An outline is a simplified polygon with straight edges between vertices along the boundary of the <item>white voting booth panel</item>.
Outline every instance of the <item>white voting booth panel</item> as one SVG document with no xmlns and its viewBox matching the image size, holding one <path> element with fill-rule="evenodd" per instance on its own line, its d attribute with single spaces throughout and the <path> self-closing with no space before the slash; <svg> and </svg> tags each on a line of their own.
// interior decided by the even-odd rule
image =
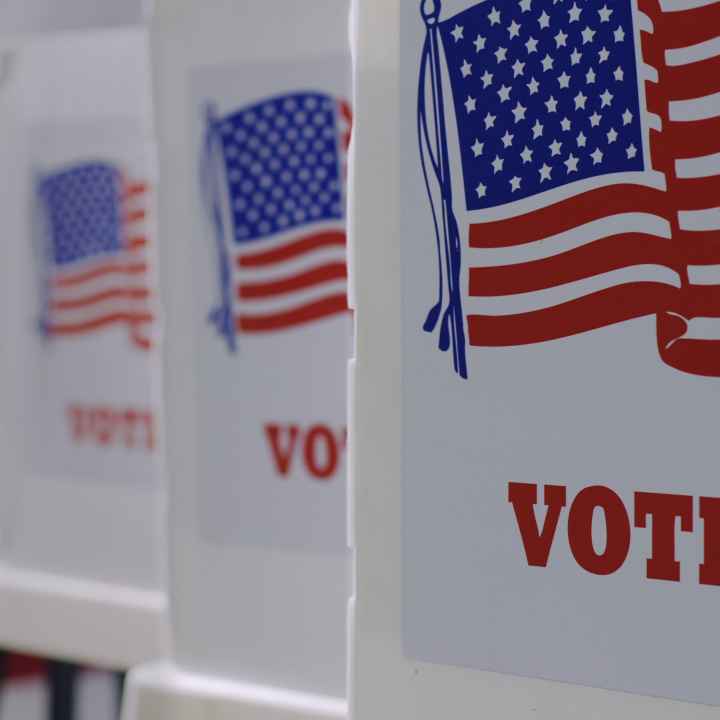
<svg viewBox="0 0 720 720">
<path fill-rule="evenodd" d="M 142 22 L 146 0 L 124 0 L 120 3 L 109 0 L 64 0 L 60 2 L 53 0 L 4 0 L 0 13 L 2 24 L 0 32 L 4 37 L 35 35 L 39 33 L 55 33 L 67 30 L 94 29 L 134 25 L 138 25 Z"/>
<path fill-rule="evenodd" d="M 501 719 L 719 718 L 717 604 L 720 590 L 716 430 L 719 397 L 717 263 L 718 217 L 718 74 L 708 69 L 717 62 L 720 7 L 718 2 L 472 2 L 468 0 L 363 0 L 355 6 L 356 79 L 353 189 L 349 230 L 354 242 L 351 268 L 357 324 L 350 467 L 357 577 L 352 603 L 351 708 L 352 720 L 490 717 Z"/>
<path fill-rule="evenodd" d="M 5 65 L 1 84 L 3 181 L 0 197 L 6 241 L 3 267 L 2 348 L 3 375 L 0 546 L 0 646 L 121 669 L 165 653 L 167 644 L 164 569 L 164 493 L 161 479 L 160 340 L 156 284 L 154 188 L 155 176 L 147 31 L 140 27 L 4 36 Z M 24 25 L 17 33 L 37 29 Z"/>
<path fill-rule="evenodd" d="M 346 612 L 349 570 L 345 524 L 346 369 L 353 329 L 346 296 L 344 189 L 351 121 L 348 4 L 342 0 L 259 0 L 165 1 L 156 4 L 153 26 L 153 62 L 160 149 L 162 289 L 166 309 L 166 393 L 168 465 L 170 488 L 170 561 L 173 664 L 140 669 L 129 677 L 125 708 L 127 718 L 224 713 L 247 718 L 323 718 L 345 716 Z"/>
</svg>

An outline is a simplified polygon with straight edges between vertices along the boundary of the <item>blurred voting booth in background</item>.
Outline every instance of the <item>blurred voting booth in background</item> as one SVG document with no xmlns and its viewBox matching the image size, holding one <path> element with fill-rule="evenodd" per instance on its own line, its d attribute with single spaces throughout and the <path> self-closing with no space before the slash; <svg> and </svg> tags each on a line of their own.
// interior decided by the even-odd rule
<svg viewBox="0 0 720 720">
<path fill-rule="evenodd" d="M 2 658 L 3 680 L 0 690 L 0 720 L 116 720 L 118 716 L 120 693 L 119 675 L 110 671 L 63 666 L 61 670 L 57 663 L 17 654 L 7 654 Z"/>
<path fill-rule="evenodd" d="M 165 653 L 167 640 L 164 553 L 164 489 L 162 480 L 161 347 L 156 248 L 156 176 L 148 40 L 139 3 L 35 3 L 5 2 L 0 10 L 0 154 L 4 177 L 0 199 L 4 231 L 0 313 L 2 400 L 0 413 L 0 646 L 119 669 Z"/>
<path fill-rule="evenodd" d="M 354 541 L 358 558 L 352 607 L 351 712 L 352 720 L 490 717 L 498 720 L 647 719 L 717 720 L 720 716 L 717 609 L 720 580 L 720 509 L 717 444 L 720 409 L 720 193 L 720 2 L 694 1 L 475 2 L 471 0 L 358 0 L 355 65 L 357 94 L 350 227 L 356 239 L 352 276 L 358 322 L 351 424 Z"/>
<path fill-rule="evenodd" d="M 115 27 L 140 26 L 149 5 L 146 0 L 123 0 L 119 3 L 108 0 L 37 0 L 4 0 L 2 4 L 2 34 L 4 38 L 79 30 L 96 30 Z"/>
<path fill-rule="evenodd" d="M 129 675 L 124 708 L 126 720 L 175 717 L 340 718 L 345 716 L 346 624 L 349 572 L 345 524 L 346 372 L 352 337 L 352 319 L 347 307 L 345 216 L 346 177 L 352 115 L 346 0 L 211 0 L 162 0 L 156 4 L 152 43 L 160 164 L 161 275 L 165 307 L 165 378 L 170 520 L 170 596 L 173 654 L 168 663 L 140 668 Z"/>
</svg>

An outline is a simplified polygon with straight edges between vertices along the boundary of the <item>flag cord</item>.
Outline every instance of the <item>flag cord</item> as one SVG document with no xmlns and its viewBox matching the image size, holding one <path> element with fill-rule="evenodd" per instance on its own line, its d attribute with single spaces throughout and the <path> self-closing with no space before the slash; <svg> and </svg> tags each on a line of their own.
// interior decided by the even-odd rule
<svg viewBox="0 0 720 720">
<path fill-rule="evenodd" d="M 422 169 L 433 217 L 439 268 L 438 302 L 430 309 L 423 327 L 426 332 L 433 332 L 440 320 L 439 348 L 444 351 L 452 347 L 454 371 L 462 378 L 467 378 L 466 344 L 460 287 L 461 253 L 459 229 L 454 211 L 441 70 L 438 23 L 441 7 L 440 0 L 421 0 L 421 13 L 426 25 L 427 33 L 420 64 L 418 102 L 418 138 Z M 428 171 L 428 158 L 439 187 L 442 200 L 442 238 Z M 435 132 L 435 153 L 432 147 L 428 125 L 426 98 L 428 79 L 430 83 L 433 107 L 433 125 Z M 444 281 L 446 275 L 448 299 L 443 312 Z M 442 261 L 443 249 L 445 257 L 444 270 Z"/>
<path fill-rule="evenodd" d="M 236 337 L 232 307 L 232 275 L 230 258 L 225 243 L 225 236 L 220 197 L 215 168 L 213 164 L 213 152 L 217 131 L 217 123 L 213 106 L 209 103 L 205 107 L 206 129 L 200 168 L 200 183 L 207 212 L 214 229 L 218 254 L 221 295 L 219 306 L 211 311 L 208 319 L 226 339 L 230 352 L 236 352 Z"/>
</svg>

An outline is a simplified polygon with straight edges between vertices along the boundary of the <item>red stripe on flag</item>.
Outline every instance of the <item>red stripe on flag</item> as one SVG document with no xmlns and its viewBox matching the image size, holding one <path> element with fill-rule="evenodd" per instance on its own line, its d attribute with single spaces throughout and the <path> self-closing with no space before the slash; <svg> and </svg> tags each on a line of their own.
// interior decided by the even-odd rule
<svg viewBox="0 0 720 720">
<path fill-rule="evenodd" d="M 476 297 L 484 297 L 510 295 L 545 289 L 572 282 L 633 265 L 653 264 L 675 269 L 679 260 L 677 247 L 669 240 L 647 235 L 629 233 L 607 237 L 573 250 L 539 260 L 511 265 L 488 267 L 472 267 L 469 271 L 469 295 Z M 716 261 L 720 262 L 720 252 Z"/>
<path fill-rule="evenodd" d="M 720 317 L 720 285 L 687 285 L 678 290 L 672 309 L 679 314 L 686 318 L 707 317 Z"/>
<path fill-rule="evenodd" d="M 675 179 L 669 183 L 669 191 L 672 195 L 673 201 L 679 210 L 703 210 L 720 205 L 720 168 L 718 168 L 718 175 L 710 177 Z"/>
<path fill-rule="evenodd" d="M 714 154 L 720 151 L 720 117 L 714 117 L 705 120 L 688 122 L 667 121 L 664 125 L 660 141 L 668 150 L 672 149 L 672 155 L 676 158 L 689 158 Z"/>
<path fill-rule="evenodd" d="M 129 224 L 141 221 L 145 219 L 147 214 L 144 209 L 135 210 L 129 211 L 124 215 L 123 219 L 124 223 Z"/>
<path fill-rule="evenodd" d="M 639 5 L 641 10 L 650 16 L 655 26 L 655 37 L 662 46 L 669 49 L 681 48 L 707 41 L 718 36 L 720 25 L 720 6 L 717 2 L 701 7 L 665 13 L 661 11 L 657 0 L 640 0 Z"/>
<path fill-rule="evenodd" d="M 55 310 L 69 310 L 84 307 L 107 300 L 113 299 L 134 300 L 141 300 L 149 298 L 149 291 L 144 288 L 117 288 L 75 299 L 61 300 L 54 301 L 50 303 L 50 309 Z"/>
<path fill-rule="evenodd" d="M 270 314 L 260 315 L 240 314 L 236 319 L 236 327 L 239 332 L 256 333 L 268 332 L 286 329 L 312 322 L 327 317 L 348 311 L 347 298 L 344 293 L 306 304 L 292 310 Z"/>
<path fill-rule="evenodd" d="M 118 313 L 110 314 L 79 323 L 59 323 L 49 325 L 47 329 L 49 334 L 54 335 L 67 335 L 80 334 L 113 324 L 120 323 L 134 324 L 138 323 L 153 322 L 153 314 L 147 313 Z"/>
<path fill-rule="evenodd" d="M 148 243 L 147 238 L 143 236 L 135 236 L 129 238 L 126 244 L 128 250 L 134 251 L 142 249 L 146 247 Z"/>
<path fill-rule="evenodd" d="M 677 288 L 656 282 L 635 282 L 621 285 L 607 289 L 549 308 L 521 314 L 500 316 L 468 315 L 469 342 L 472 346 L 484 347 L 524 345 L 567 337 L 632 319 L 657 313 L 669 308 L 677 296 Z"/>
<path fill-rule="evenodd" d="M 662 82 L 663 92 L 670 101 L 687 100 L 702 97 L 720 92 L 720 57 L 716 56 L 705 60 L 684 65 L 674 66 L 667 66 L 663 69 Z"/>
<path fill-rule="evenodd" d="M 619 213 L 649 213 L 664 216 L 667 211 L 667 197 L 664 192 L 643 186 L 623 184 L 596 189 L 522 215 L 501 220 L 470 225 L 470 247 L 479 248 L 508 247 L 533 242 L 577 227 L 586 223 Z"/>
<path fill-rule="evenodd" d="M 244 253 L 237 258 L 237 265 L 241 268 L 249 268 L 262 267 L 289 260 L 323 247 L 342 246 L 346 245 L 346 236 L 344 231 L 328 231 L 307 236 L 274 249 L 255 253 Z"/>
<path fill-rule="evenodd" d="M 152 347 L 152 343 L 151 339 L 142 333 L 142 329 L 146 321 L 137 321 L 132 324 L 131 331 L 131 339 L 134 344 L 141 349 L 146 350 L 150 350 Z"/>
<path fill-rule="evenodd" d="M 141 182 L 133 182 L 125 185 L 122 195 L 122 200 L 128 200 L 139 196 L 147 192 L 148 188 L 147 183 Z"/>
<path fill-rule="evenodd" d="M 720 263 L 720 231 L 686 231 L 681 230 L 674 232 L 673 241 L 676 242 L 678 248 L 682 248 L 683 256 L 683 262 L 690 265 L 716 264 Z"/>
<path fill-rule="evenodd" d="M 73 274 L 55 278 L 52 283 L 54 287 L 67 287 L 76 285 L 107 275 L 117 274 L 126 275 L 134 275 L 144 273 L 147 269 L 146 263 L 108 263 L 108 264 L 97 267 L 87 271 L 74 273 Z"/>
<path fill-rule="evenodd" d="M 343 150 L 347 151 L 350 145 L 352 136 L 353 118 L 352 108 L 349 102 L 344 100 L 339 102 L 339 106 L 340 114 L 344 120 L 347 126 L 342 135 Z"/>
<path fill-rule="evenodd" d="M 720 340 L 689 339 L 681 337 L 687 326 L 683 319 L 674 315 L 664 315 L 659 318 L 658 327 L 658 348 L 663 361 L 672 367 L 684 372 L 702 376 L 717 377 L 720 364 Z"/>
<path fill-rule="evenodd" d="M 318 267 L 274 281 L 258 283 L 243 283 L 238 289 L 238 297 L 242 299 L 265 298 L 289 293 L 334 280 L 346 279 L 347 275 L 347 269 L 345 263 L 328 263 Z"/>
</svg>

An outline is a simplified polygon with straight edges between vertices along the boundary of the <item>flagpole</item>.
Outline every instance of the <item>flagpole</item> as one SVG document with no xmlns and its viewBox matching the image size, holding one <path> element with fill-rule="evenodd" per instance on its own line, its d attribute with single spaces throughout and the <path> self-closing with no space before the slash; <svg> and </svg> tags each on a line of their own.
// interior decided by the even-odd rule
<svg viewBox="0 0 720 720">
<path fill-rule="evenodd" d="M 428 43 L 430 75 L 433 103 L 434 125 L 436 137 L 437 151 L 435 170 L 441 190 L 442 204 L 442 230 L 449 299 L 441 320 L 440 345 L 443 350 L 452 345 L 454 370 L 463 378 L 467 378 L 466 345 L 460 285 L 461 261 L 461 250 L 458 224 L 453 209 L 453 198 L 446 123 L 441 63 L 439 29 L 439 20 L 442 8 L 441 0 L 421 0 L 420 8 L 422 17 L 426 27 Z M 424 94 L 425 88 L 421 78 L 420 92 Z"/>
</svg>

